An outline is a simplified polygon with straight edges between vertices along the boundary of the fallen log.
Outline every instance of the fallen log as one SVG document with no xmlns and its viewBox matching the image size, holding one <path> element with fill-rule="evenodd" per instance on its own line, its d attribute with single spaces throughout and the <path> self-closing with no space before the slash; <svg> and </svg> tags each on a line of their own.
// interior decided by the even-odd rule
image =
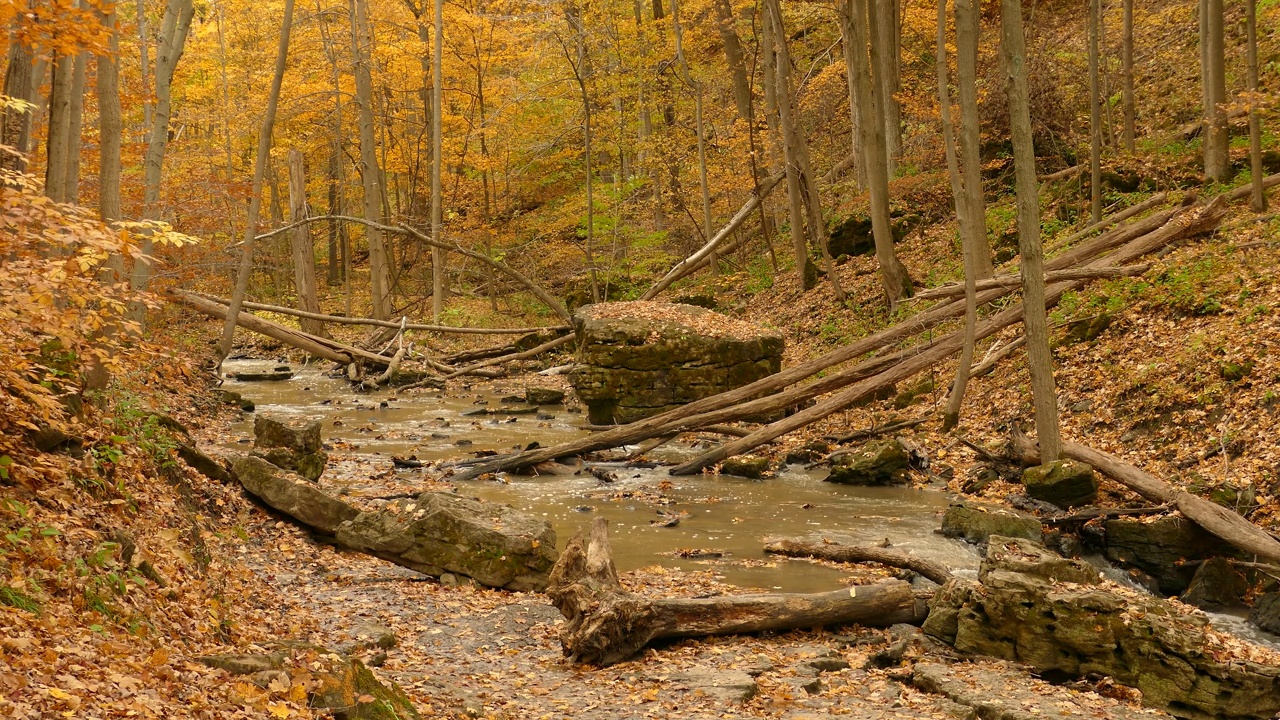
<svg viewBox="0 0 1280 720">
<path fill-rule="evenodd" d="M 1025 334 L 998 348 L 993 348 L 978 365 L 973 367 L 970 374 L 972 378 L 984 376 L 993 370 L 1000 361 L 1014 353 L 1026 343 Z"/>
<path fill-rule="evenodd" d="M 930 418 L 926 416 L 914 419 L 901 420 L 871 427 L 841 436 L 824 436 L 824 440 L 832 441 L 838 444 L 844 444 L 874 438 L 884 434 L 895 432 L 899 430 L 912 428 L 927 422 Z M 829 460 L 831 456 L 827 456 L 823 462 Z"/>
<path fill-rule="evenodd" d="M 295 330 L 248 313 L 240 313 L 236 321 L 239 326 L 295 347 L 317 357 L 346 365 L 352 362 L 351 354 L 334 349 L 331 345 L 319 342 Z M 171 296 L 198 311 L 217 319 L 225 320 L 229 311 L 226 306 L 186 292 L 176 291 Z"/>
<path fill-rule="evenodd" d="M 1150 263 L 1120 267 L 1076 268 L 1045 272 L 1045 282 L 1050 283 L 1066 280 L 1111 278 L 1143 274 L 1151 268 Z M 963 283 L 950 283 L 917 293 L 911 301 L 923 301 L 962 296 L 965 291 Z M 1020 274 L 1011 273 L 977 281 L 976 289 L 980 291 L 998 288 L 1008 288 L 1017 289 L 1021 287 L 1022 279 Z"/>
<path fill-rule="evenodd" d="M 1273 562 L 1280 562 L 1280 541 L 1236 513 L 1212 502 L 1173 487 L 1156 477 L 1112 455 L 1076 443 L 1066 442 L 1063 446 L 1063 454 L 1072 459 L 1085 463 L 1149 500 L 1163 504 L 1172 504 L 1185 516 L 1213 535 L 1246 552 Z M 1015 426 L 1010 445 L 1019 459 L 1030 464 L 1039 464 L 1039 450 L 1034 441 Z"/>
<path fill-rule="evenodd" d="M 813 594 L 763 594 L 701 598 L 648 598 L 622 589 L 613 560 L 607 533 L 607 521 L 598 517 L 592 526 L 589 545 L 584 549 L 580 534 L 571 539 L 553 569 L 545 592 L 567 621 L 560 633 L 561 646 L 571 662 L 605 666 L 628 659 L 653 641 L 660 639 L 755 633 L 764 631 L 852 624 L 880 627 L 903 622 L 919 622 L 924 615 L 907 583 L 898 581 Z"/>
<path fill-rule="evenodd" d="M 460 368 L 444 376 L 443 379 L 447 380 L 477 371 L 481 369 L 510 362 L 531 358 L 571 342 L 575 339 L 575 335 L 565 335 L 553 339 L 528 350 L 500 356 L 477 362 L 471 365 Z"/>
<path fill-rule="evenodd" d="M 246 309 L 263 311 L 338 324 L 362 325 L 398 329 L 402 326 L 398 321 L 342 316 L 307 312 L 288 307 L 245 301 L 241 306 Z M 519 328 L 472 328 L 412 323 L 408 323 L 404 327 L 409 330 L 462 334 L 526 334 L 545 331 L 564 331 L 570 329 L 566 326 Z M 227 306 L 230 301 L 208 293 L 191 293 Z"/>
<path fill-rule="evenodd" d="M 1168 198 L 1167 193 L 1161 192 L 1142 202 L 1101 219 L 1064 238 L 1055 241 L 1045 246 L 1044 252 L 1048 254 L 1062 249 L 1097 231 L 1119 223 L 1165 203 Z"/>
<path fill-rule="evenodd" d="M 767 543 L 764 547 L 764 553 L 795 557 L 803 557 L 849 563 L 859 563 L 870 562 L 910 570 L 940 585 L 945 584 L 952 576 L 950 570 L 941 564 L 912 554 L 874 546 L 856 546 L 825 542 L 813 542 L 791 539 L 780 539 Z"/>
</svg>

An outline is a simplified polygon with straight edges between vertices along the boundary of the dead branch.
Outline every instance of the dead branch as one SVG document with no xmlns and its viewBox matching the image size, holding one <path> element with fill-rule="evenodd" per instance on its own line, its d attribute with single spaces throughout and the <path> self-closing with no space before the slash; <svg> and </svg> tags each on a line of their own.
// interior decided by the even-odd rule
<svg viewBox="0 0 1280 720">
<path fill-rule="evenodd" d="M 1055 252 L 1097 231 L 1124 221 L 1165 203 L 1168 197 L 1167 193 L 1161 192 L 1144 201 L 1117 213 L 1105 217 L 1066 237 L 1055 241 L 1045 246 L 1044 253 L 1049 254 Z"/>
<path fill-rule="evenodd" d="M 945 584 L 952 576 L 950 570 L 941 564 L 912 554 L 874 546 L 856 546 L 827 542 L 812 542 L 795 539 L 779 539 L 767 543 L 764 547 L 764 553 L 783 555 L 789 557 L 808 557 L 838 562 L 853 563 L 873 562 L 883 565 L 911 570 L 940 585 Z"/>
<path fill-rule="evenodd" d="M 1045 279 L 1047 283 L 1069 280 L 1106 278 L 1139 275 L 1150 270 L 1151 264 L 1142 264 L 1122 267 L 1084 268 L 1076 268 L 1053 271 L 1045 273 Z M 965 293 L 963 284 L 951 283 L 926 290 L 914 296 L 912 301 L 922 301 L 961 296 Z M 977 290 L 982 291 L 997 288 L 1007 288 L 1016 289 L 1021 287 L 1021 275 L 1011 273 L 977 281 Z"/>
<path fill-rule="evenodd" d="M 929 417 L 895 421 L 879 426 L 874 426 L 842 436 L 827 436 L 823 438 L 839 444 L 845 444 L 869 439 L 893 432 L 918 426 L 928 421 Z"/>
<path fill-rule="evenodd" d="M 1173 505 L 1166 504 L 1164 505 L 1135 508 L 1098 508 L 1082 511 L 1059 517 L 1041 518 L 1044 524 L 1055 527 L 1080 523 L 1081 524 L 1100 518 L 1141 516 L 1166 513 L 1173 509 Z"/>
</svg>

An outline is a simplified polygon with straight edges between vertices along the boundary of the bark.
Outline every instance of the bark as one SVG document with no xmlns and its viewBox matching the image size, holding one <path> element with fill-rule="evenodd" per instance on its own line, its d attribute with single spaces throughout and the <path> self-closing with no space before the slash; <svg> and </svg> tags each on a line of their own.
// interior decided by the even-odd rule
<svg viewBox="0 0 1280 720">
<path fill-rule="evenodd" d="M 1206 0 L 1206 72 L 1205 79 L 1207 126 L 1204 138 L 1204 153 L 1205 175 L 1208 180 L 1222 182 L 1229 180 L 1231 175 L 1229 152 L 1230 135 L 1226 108 L 1225 51 L 1223 0 Z"/>
<path fill-rule="evenodd" d="M 135 6 L 136 12 L 136 25 L 138 33 L 141 77 L 143 99 L 143 135 L 149 139 L 153 124 L 153 106 L 152 101 L 153 89 L 150 85 L 152 74 L 149 52 L 148 40 L 149 34 L 145 4 L 145 0 L 136 0 Z"/>
<path fill-rule="evenodd" d="M 733 9 L 729 0 L 714 0 L 713 5 L 716 15 L 715 20 L 729 71 L 737 114 L 738 118 L 744 122 L 750 122 L 752 117 L 751 105 L 752 95 L 749 83 L 741 44 L 736 31 Z"/>
<path fill-rule="evenodd" d="M 1261 139 L 1261 125 L 1257 104 L 1259 100 L 1259 66 L 1257 44 L 1257 19 L 1256 0 L 1246 0 L 1246 48 L 1248 89 L 1253 96 L 1250 101 L 1249 113 L 1250 157 L 1251 178 L 1252 182 L 1251 209 L 1257 213 L 1267 212 L 1267 200 L 1263 185 L 1263 169 Z"/>
<path fill-rule="evenodd" d="M 1121 222 L 1166 202 L 1168 195 L 1164 192 L 1160 192 L 1144 201 L 1115 214 L 1104 217 L 1101 221 L 1090 224 L 1084 228 L 1064 238 L 1057 240 L 1045 247 L 1045 253 L 1055 252 L 1099 230 Z"/>
<path fill-rule="evenodd" d="M 32 111 L 6 107 L 0 109 L 0 147 L 0 164 L 0 170 L 25 172 L 27 165 L 27 156 L 32 116 Z M 34 58 L 31 48 L 21 43 L 16 36 L 10 40 L 6 62 L 6 69 L 2 92 L 5 96 L 28 101 L 33 95 L 33 66 Z"/>
<path fill-rule="evenodd" d="M 80 153 L 82 136 L 84 100 L 88 54 L 84 52 L 76 53 L 72 66 L 72 77 L 70 91 L 69 123 L 67 132 L 68 144 L 66 159 L 64 183 L 66 202 L 73 204 L 79 204 L 80 166 Z"/>
<path fill-rule="evenodd" d="M 955 5 L 956 23 L 958 93 L 961 112 L 961 122 L 958 134 L 958 146 L 961 176 L 963 183 L 969 221 L 969 234 L 975 245 L 976 279 L 990 278 L 994 273 L 992 255 L 986 236 L 985 208 L 981 169 L 981 134 L 978 104 L 978 73 L 977 69 L 981 27 L 980 5 L 974 0 L 960 0 Z"/>
<path fill-rule="evenodd" d="M 1028 94 L 1028 83 L 1020 0 L 1002 0 L 1001 23 L 1004 66 L 1008 75 L 1006 84 L 1015 167 L 1019 241 L 1025 313 L 1024 317 L 1037 435 L 1047 463 L 1056 460 L 1060 453 L 1059 422 L 1045 307 L 1045 287 L 1043 253 L 1040 237 L 1040 213 Z M 1100 219 L 1100 213 L 1095 211 L 1095 220 Z"/>
<path fill-rule="evenodd" d="M 879 108 L 878 119 L 883 127 L 884 150 L 887 173 L 891 179 L 896 173 L 897 161 L 901 146 L 901 108 L 895 96 L 899 89 L 899 0 L 868 0 L 867 4 L 870 36 L 869 35 L 875 102 Z"/>
<path fill-rule="evenodd" d="M 1180 490 L 1113 455 L 1068 441 L 1061 449 L 1066 456 L 1087 464 L 1147 499 L 1162 504 L 1172 503 L 1185 516 L 1215 536 L 1250 554 L 1275 562 L 1280 560 L 1280 542 L 1268 533 L 1232 511 L 1202 498 Z M 1015 452 L 1025 462 L 1038 463 L 1041 455 L 1036 443 L 1015 428 L 1011 444 Z"/>
<path fill-rule="evenodd" d="M 1136 107 L 1133 59 L 1134 41 L 1133 8 L 1134 0 L 1123 0 L 1123 29 L 1122 52 L 1123 94 L 1124 135 L 1123 140 L 1126 152 L 1131 154 L 1135 152 L 1136 132 Z"/>
<path fill-rule="evenodd" d="M 336 350 L 328 344 L 308 338 L 297 331 L 245 312 L 239 312 L 236 318 L 237 324 L 244 328 L 275 339 L 302 350 L 314 356 L 346 365 L 352 363 L 352 356 Z M 173 296 L 185 304 L 205 314 L 218 319 L 227 320 L 230 316 L 228 307 L 218 302 L 189 293 L 179 292 Z"/>
<path fill-rule="evenodd" d="M 114 8 L 102 18 L 103 25 L 111 29 L 110 55 L 96 57 L 96 84 L 100 146 L 99 181 L 99 214 L 104 221 L 111 222 L 122 218 L 120 192 L 122 125 L 118 77 L 119 29 L 117 15 Z M 122 268 L 117 257 L 110 262 L 118 272 Z"/>
<path fill-rule="evenodd" d="M 433 37 L 431 135 L 431 218 L 432 256 L 433 320 L 437 325 L 443 309 L 444 296 L 447 290 L 445 249 L 441 245 L 442 224 L 443 220 L 441 178 L 443 157 L 442 134 L 442 83 L 443 25 L 443 0 L 435 0 L 433 8 Z"/>
<path fill-rule="evenodd" d="M 320 309 L 315 270 L 315 254 L 309 224 L 300 224 L 290 233 L 295 289 L 297 294 L 299 310 L 311 313 L 319 313 Z M 309 214 L 306 198 L 305 168 L 303 154 L 296 148 L 291 148 L 288 155 L 290 213 L 290 222 L 296 224 Z M 325 335 L 325 325 L 317 320 L 303 317 L 300 323 L 304 331 L 316 335 Z"/>
<path fill-rule="evenodd" d="M 259 132 L 254 172 L 245 232 L 236 282 L 227 313 L 219 348 L 217 371 L 220 376 L 222 363 L 231 353 L 235 330 L 253 269 L 253 255 L 261 204 L 264 177 L 270 154 L 273 130 L 280 92 L 286 67 L 294 4 L 294 0 L 285 0 L 277 56 L 266 108 Z"/>
<path fill-rule="evenodd" d="M 1090 125 L 1090 171 L 1091 213 L 1093 222 L 1097 223 L 1102 217 L 1101 172 L 1100 160 L 1102 136 L 1101 119 L 1101 89 L 1099 75 L 1099 20 L 1101 0 L 1090 0 L 1088 20 L 1088 58 Z"/>
<path fill-rule="evenodd" d="M 52 62 L 52 75 L 48 107 L 48 126 L 46 144 L 46 165 L 44 194 L 55 202 L 64 203 L 70 200 L 66 183 L 71 143 L 71 95 L 74 57 L 65 55 L 57 55 Z"/>
<path fill-rule="evenodd" d="M 581 536 L 573 537 L 553 569 L 546 593 L 567 621 L 559 634 L 564 652 L 571 662 L 607 666 L 627 659 L 656 639 L 754 633 L 763 631 L 851 624 L 886 626 L 894 623 L 919 621 L 920 616 L 909 584 L 898 581 L 814 594 L 767 594 L 702 598 L 651 599 L 624 590 L 619 581 L 607 535 L 607 521 L 599 517 L 592 526 L 589 544 L 584 548 Z"/>
<path fill-rule="evenodd" d="M 671 12 L 677 62 L 684 80 L 693 92 L 695 101 L 695 132 L 697 147 L 700 197 L 702 209 L 702 233 L 705 242 L 711 239 L 713 231 L 712 210 L 707 168 L 705 128 L 703 103 L 704 91 L 702 83 L 694 79 L 690 71 L 683 45 L 683 28 L 680 18 L 680 9 L 679 0 L 671 0 Z M 713 276 L 718 277 L 719 271 L 715 247 L 711 248 L 708 258 Z"/>
<path fill-rule="evenodd" d="M 372 100 L 373 96 L 369 54 L 371 39 L 367 15 L 366 0 L 350 0 L 352 17 L 352 49 L 357 103 L 359 107 L 359 136 L 361 171 L 363 190 L 363 211 L 365 219 L 374 223 L 381 222 L 382 192 L 377 154 Z M 366 239 L 368 243 L 373 314 L 376 319 L 387 319 L 390 315 L 390 272 L 384 234 L 372 225 L 366 225 Z"/>
<path fill-rule="evenodd" d="M 854 546 L 824 541 L 816 542 L 792 539 L 782 539 L 767 543 L 764 547 L 764 553 L 795 557 L 806 557 L 845 563 L 858 563 L 869 562 L 911 570 L 940 585 L 945 584 L 952 576 L 949 570 L 942 564 L 912 554 L 874 546 Z"/>
<path fill-rule="evenodd" d="M 888 169 L 885 160 L 883 122 L 870 122 L 864 113 L 860 123 L 862 155 L 869 188 L 870 210 L 877 260 L 880 267 L 882 285 L 888 305 L 892 309 L 910 293 L 910 282 L 905 268 L 898 259 L 893 247 L 892 228 L 889 211 Z M 844 0 L 844 12 L 842 16 L 842 34 L 846 50 L 846 61 L 851 63 L 848 71 L 853 73 L 857 96 L 856 106 L 871 109 L 871 118 L 883 117 L 872 90 L 867 50 L 869 42 L 866 0 Z"/>
<path fill-rule="evenodd" d="M 163 163 L 169 140 L 169 126 L 171 111 L 171 86 L 175 70 L 183 52 L 194 13 L 192 0 L 167 0 L 156 50 L 154 73 L 155 104 L 149 126 L 148 144 L 144 161 L 144 181 L 143 214 L 147 220 L 160 220 L 163 214 L 160 198 Z M 140 244 L 143 259 L 135 260 L 130 285 L 136 291 L 146 291 L 151 277 L 153 244 L 149 236 L 143 234 Z M 135 315 L 141 317 L 141 306 L 135 306 Z M 139 15 L 142 16 L 142 4 L 139 0 Z"/>
<path fill-rule="evenodd" d="M 1065 280 L 1104 278 L 1140 275 L 1151 269 L 1150 263 L 1112 268 L 1086 268 L 1049 271 L 1045 273 L 1045 282 L 1057 282 Z M 966 284 L 947 284 L 920 293 L 912 299 L 920 301 L 959 297 L 967 294 Z M 983 291 L 998 288 L 1013 288 L 1020 287 L 1022 280 L 1021 273 L 999 275 L 976 283 L 976 291 Z"/>
</svg>

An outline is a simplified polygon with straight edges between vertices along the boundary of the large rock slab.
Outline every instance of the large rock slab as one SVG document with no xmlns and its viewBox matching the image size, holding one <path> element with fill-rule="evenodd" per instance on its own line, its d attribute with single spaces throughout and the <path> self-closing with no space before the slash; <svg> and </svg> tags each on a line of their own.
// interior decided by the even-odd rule
<svg viewBox="0 0 1280 720">
<path fill-rule="evenodd" d="M 1071 460 L 1059 460 L 1052 463 L 1027 468 L 1023 474 L 1023 481 L 1029 497 L 1048 502 L 1065 509 L 1093 503 L 1097 499 L 1099 484 L 1092 467 L 1084 463 Z"/>
<path fill-rule="evenodd" d="M 347 547 L 362 550 L 422 573 L 438 577 L 446 573 L 465 575 L 486 586 L 521 591 L 540 590 L 545 587 L 549 571 L 557 559 L 555 534 L 549 522 L 504 505 L 444 492 L 426 492 L 404 505 L 398 505 L 398 512 L 365 512 L 339 526 L 336 531 L 338 542 Z"/>
<path fill-rule="evenodd" d="M 590 422 L 600 424 L 631 422 L 706 397 L 745 385 L 779 371 L 784 345 L 782 334 L 691 305 L 648 302 L 592 304 L 574 313 L 574 324 L 579 347 L 578 364 L 568 377 L 576 392 L 587 406 Z"/>
<path fill-rule="evenodd" d="M 318 480 L 325 468 L 328 458 L 321 448 L 321 425 L 319 421 L 298 422 L 260 414 L 255 416 L 254 427 L 256 455 L 277 466 L 313 481 Z"/>
<path fill-rule="evenodd" d="M 986 720 L 1078 720 L 1085 717 L 1106 718 L 1113 720 L 1157 720 L 1168 716 L 1154 711 L 1131 708 L 1119 701 L 1088 692 L 1071 692 L 1059 689 L 1042 680 L 1029 678 L 1022 668 L 989 661 L 982 663 L 968 663 L 949 665 L 933 662 L 919 662 L 912 668 L 912 682 L 922 690 L 941 695 L 964 707 L 972 709 L 974 717 Z"/>
<path fill-rule="evenodd" d="M 1280 634 L 1280 592 L 1271 592 L 1260 596 L 1256 601 L 1248 619 L 1250 623 L 1263 630 L 1276 634 Z"/>
<path fill-rule="evenodd" d="M 964 652 L 1027 663 L 1042 674 L 1072 677 L 1100 674 L 1141 690 L 1144 704 L 1166 710 L 1177 717 L 1225 720 L 1271 717 L 1280 710 L 1280 655 L 1214 631 L 1203 614 L 1184 605 L 1170 603 L 1099 579 L 1096 584 L 1056 583 L 1046 578 L 1058 571 L 1025 568 L 1030 555 L 1018 552 L 1011 563 L 1008 557 L 987 558 L 980 573 L 981 582 L 953 578 L 934 596 L 924 631 Z M 1067 560 L 1058 563 L 1078 564 L 1077 581 L 1090 571 L 1085 563 Z"/>
<path fill-rule="evenodd" d="M 354 519 L 360 514 L 357 509 L 320 491 L 315 484 L 258 457 L 242 456 L 233 461 L 232 470 L 245 489 L 271 507 L 295 518 L 309 526 L 331 534 L 343 523 Z"/>
<path fill-rule="evenodd" d="M 1178 516 L 1166 516 L 1153 520 L 1122 518 L 1108 520 L 1105 524 L 1105 556 L 1110 560 L 1135 567 L 1154 577 L 1160 592 L 1169 595 L 1177 595 L 1187 590 L 1197 566 L 1183 561 L 1205 560 L 1215 556 L 1231 556 L 1236 554 L 1234 548 L 1189 520 Z"/>
<path fill-rule="evenodd" d="M 960 501 L 949 506 L 943 517 L 941 532 L 946 537 L 961 538 L 972 543 L 983 544 L 993 535 L 1024 538 L 1039 541 L 1043 534 L 1042 524 L 1035 516 L 998 506 L 966 501 Z"/>
</svg>

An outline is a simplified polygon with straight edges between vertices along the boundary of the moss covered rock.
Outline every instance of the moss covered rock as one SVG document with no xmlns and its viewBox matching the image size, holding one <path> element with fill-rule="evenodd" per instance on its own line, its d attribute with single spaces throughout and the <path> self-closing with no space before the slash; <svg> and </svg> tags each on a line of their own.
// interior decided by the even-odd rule
<svg viewBox="0 0 1280 720">
<path fill-rule="evenodd" d="M 326 466 L 328 457 L 321 448 L 321 429 L 319 421 L 297 423 L 284 419 L 260 414 L 255 417 L 254 427 L 256 455 L 277 466 L 313 481 L 318 480 Z"/>
<path fill-rule="evenodd" d="M 1039 542 L 1043 535 L 1042 523 L 1035 516 L 997 506 L 965 501 L 951 504 L 944 514 L 941 531 L 944 536 L 964 539 L 969 542 L 978 544 L 987 543 L 989 538 L 994 535 L 1015 538 L 1024 538 Z"/>
<path fill-rule="evenodd" d="M 1059 460 L 1054 462 L 1028 468 L 1023 472 L 1023 482 L 1030 497 L 1051 503 L 1061 508 L 1068 508 L 1091 504 L 1097 499 L 1099 485 L 1092 466 L 1072 460 Z"/>
<path fill-rule="evenodd" d="M 853 451 L 833 457 L 831 461 L 831 472 L 825 480 L 829 482 L 862 486 L 906 483 L 910 460 L 908 450 L 896 439 L 870 442 Z"/>
</svg>

